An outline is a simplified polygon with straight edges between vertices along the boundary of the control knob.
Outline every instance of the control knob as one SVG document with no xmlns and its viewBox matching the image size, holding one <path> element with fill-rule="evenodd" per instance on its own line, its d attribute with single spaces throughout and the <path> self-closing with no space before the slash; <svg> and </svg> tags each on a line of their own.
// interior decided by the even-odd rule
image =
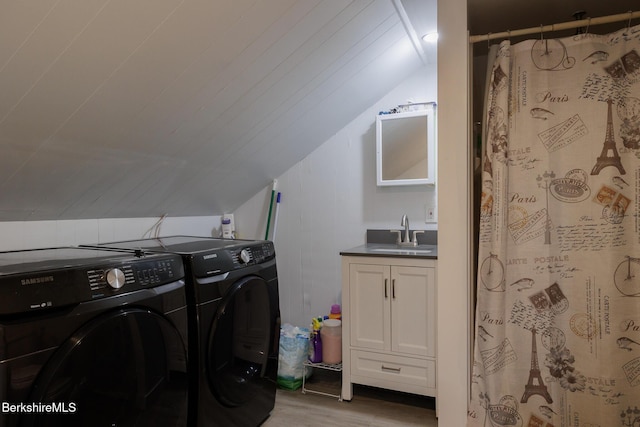
<svg viewBox="0 0 640 427">
<path fill-rule="evenodd" d="M 107 271 L 105 275 L 105 279 L 108 285 L 115 289 L 119 289 L 124 285 L 126 280 L 125 275 L 123 271 L 117 268 L 114 268 Z"/>
<path fill-rule="evenodd" d="M 238 258 L 240 262 L 240 263 L 245 264 L 249 263 L 251 259 L 251 255 L 249 251 L 246 249 L 242 249 L 239 254 Z"/>
</svg>

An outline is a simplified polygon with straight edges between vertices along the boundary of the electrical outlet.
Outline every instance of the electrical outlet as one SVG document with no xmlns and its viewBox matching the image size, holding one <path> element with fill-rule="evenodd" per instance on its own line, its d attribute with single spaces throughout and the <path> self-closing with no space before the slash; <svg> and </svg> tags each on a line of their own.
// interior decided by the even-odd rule
<svg viewBox="0 0 640 427">
<path fill-rule="evenodd" d="M 436 208 L 432 206 L 427 206 L 426 209 L 426 217 L 425 222 L 428 223 L 433 223 L 437 221 L 436 216 Z"/>
</svg>

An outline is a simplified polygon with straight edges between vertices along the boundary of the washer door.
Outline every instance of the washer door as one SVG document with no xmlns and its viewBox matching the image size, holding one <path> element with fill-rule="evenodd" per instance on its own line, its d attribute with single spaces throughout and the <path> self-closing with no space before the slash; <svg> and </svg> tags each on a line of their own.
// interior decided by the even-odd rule
<svg viewBox="0 0 640 427">
<path fill-rule="evenodd" d="M 56 413 L 31 413 L 23 416 L 21 426 L 185 426 L 187 417 L 187 379 L 185 346 L 177 329 L 164 317 L 148 310 L 131 308 L 107 313 L 84 325 L 61 346 L 43 368 L 34 384 L 30 401 L 53 405 Z"/>
<path fill-rule="evenodd" d="M 216 315 L 209 336 L 206 361 L 209 384 L 212 391 L 220 403 L 228 407 L 238 407 L 250 402 L 258 396 L 270 380 L 265 376 L 271 335 L 270 318 L 270 304 L 267 281 L 257 276 L 247 276 L 237 281 L 229 288 L 217 309 Z"/>
</svg>

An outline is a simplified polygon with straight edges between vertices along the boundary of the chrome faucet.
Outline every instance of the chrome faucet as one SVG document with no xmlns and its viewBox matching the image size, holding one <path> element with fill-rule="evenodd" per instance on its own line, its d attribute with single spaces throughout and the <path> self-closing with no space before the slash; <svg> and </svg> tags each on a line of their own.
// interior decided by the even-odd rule
<svg viewBox="0 0 640 427">
<path fill-rule="evenodd" d="M 405 213 L 402 217 L 400 226 L 404 227 L 405 236 L 404 239 L 401 243 L 411 243 L 409 227 L 409 222 L 408 218 L 406 214 Z"/>
<path fill-rule="evenodd" d="M 389 230 L 398 234 L 396 244 L 401 245 L 406 245 L 417 246 L 418 242 L 417 241 L 417 234 L 425 232 L 422 230 L 414 230 L 413 235 L 413 240 L 412 242 L 410 234 L 409 219 L 405 213 L 402 217 L 400 226 L 404 227 L 404 238 L 402 238 L 402 230 Z"/>
</svg>

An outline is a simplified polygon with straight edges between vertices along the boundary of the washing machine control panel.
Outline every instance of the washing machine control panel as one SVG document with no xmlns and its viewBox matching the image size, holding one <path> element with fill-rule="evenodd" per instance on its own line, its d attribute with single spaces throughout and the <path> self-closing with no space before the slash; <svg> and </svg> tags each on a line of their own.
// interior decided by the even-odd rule
<svg viewBox="0 0 640 427">
<path fill-rule="evenodd" d="M 174 281 L 182 278 L 183 273 L 181 264 L 176 262 L 176 259 L 168 258 L 170 259 L 148 260 L 138 260 L 132 263 L 124 263 L 115 267 L 111 266 L 101 268 L 97 268 L 87 271 L 87 276 L 92 294 L 92 298 L 97 298 L 121 289 L 131 291 L 156 286 Z"/>
<path fill-rule="evenodd" d="M 246 264 L 250 263 L 253 258 L 250 249 L 242 249 L 237 255 L 237 261 L 241 264 Z"/>
<path fill-rule="evenodd" d="M 104 258 L 95 257 L 45 260 L 32 263 L 33 269 L 12 273 L 0 274 L 0 316 L 9 315 L 56 308 L 95 300 L 120 294 L 132 292 L 178 281 L 184 279 L 184 269 L 180 256 L 168 254 L 138 257 L 118 255 L 105 255 Z M 63 250 L 51 250 L 54 256 Z M 26 251 L 27 256 L 37 256 Z M 73 247 L 72 251 L 82 251 Z"/>
<path fill-rule="evenodd" d="M 107 271 L 105 275 L 105 278 L 108 285 L 115 289 L 121 288 L 126 283 L 124 272 L 118 268 L 114 268 Z"/>
</svg>

